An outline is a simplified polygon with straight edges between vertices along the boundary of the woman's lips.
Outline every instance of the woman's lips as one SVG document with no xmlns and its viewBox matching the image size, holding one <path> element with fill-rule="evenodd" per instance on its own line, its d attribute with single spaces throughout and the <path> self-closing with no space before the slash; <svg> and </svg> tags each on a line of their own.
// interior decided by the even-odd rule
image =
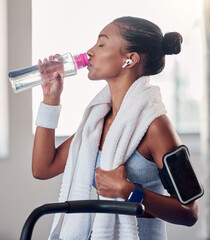
<svg viewBox="0 0 210 240">
<path fill-rule="evenodd" d="M 91 66 L 92 68 L 92 63 L 90 61 L 89 64 L 87 67 L 88 70 Z"/>
</svg>

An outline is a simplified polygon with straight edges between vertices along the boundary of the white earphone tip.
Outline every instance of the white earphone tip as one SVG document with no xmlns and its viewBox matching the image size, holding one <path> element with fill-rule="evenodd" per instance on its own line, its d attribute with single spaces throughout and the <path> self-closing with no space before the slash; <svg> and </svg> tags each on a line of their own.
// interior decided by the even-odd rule
<svg viewBox="0 0 210 240">
<path fill-rule="evenodd" d="M 126 59 L 125 64 L 121 67 L 124 68 L 129 65 L 132 64 L 132 60 L 130 59 Z"/>
</svg>

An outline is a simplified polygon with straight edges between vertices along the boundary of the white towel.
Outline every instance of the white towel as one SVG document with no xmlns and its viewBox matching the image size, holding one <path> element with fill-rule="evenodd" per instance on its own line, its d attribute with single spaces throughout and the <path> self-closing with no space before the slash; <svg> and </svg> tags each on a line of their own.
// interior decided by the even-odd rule
<svg viewBox="0 0 210 240">
<path fill-rule="evenodd" d="M 164 105 L 161 98 L 159 87 L 150 85 L 149 81 L 149 77 L 141 77 L 133 83 L 127 92 L 124 98 L 120 108 L 107 134 L 102 150 L 100 167 L 104 170 L 109 170 L 114 169 L 125 163 L 135 150 L 143 137 L 152 121 L 156 118 L 166 113 Z M 59 200 L 61 202 L 68 200 L 85 200 L 90 199 L 95 167 L 95 163 L 103 128 L 104 118 L 110 110 L 112 103 L 110 91 L 108 85 L 99 92 L 99 93 L 90 103 L 86 109 L 81 122 L 71 144 L 63 178 Z M 125 240 L 123 239 L 135 240 L 139 239 L 136 217 L 132 216 L 108 214 L 96 214 L 93 226 L 92 240 Z M 87 213 L 82 213 L 78 214 L 56 214 L 49 239 L 54 240 L 62 239 L 63 240 L 87 240 L 91 227 L 91 214 Z"/>
</svg>

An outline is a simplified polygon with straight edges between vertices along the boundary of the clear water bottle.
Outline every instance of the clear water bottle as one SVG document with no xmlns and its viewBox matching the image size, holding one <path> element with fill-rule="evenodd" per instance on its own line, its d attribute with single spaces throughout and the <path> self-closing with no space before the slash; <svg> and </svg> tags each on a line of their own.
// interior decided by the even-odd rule
<svg viewBox="0 0 210 240">
<path fill-rule="evenodd" d="M 77 74 L 77 70 L 87 66 L 89 63 L 89 61 L 86 53 L 81 54 L 72 56 L 69 52 L 65 54 L 58 57 L 45 63 L 44 63 L 21 69 L 11 71 L 8 73 L 9 79 L 12 85 L 12 87 L 15 93 L 17 93 L 41 84 L 42 82 L 41 74 L 44 79 L 43 82 L 47 82 L 53 79 L 53 76 L 54 72 L 58 72 L 64 77 L 72 76 Z"/>
</svg>

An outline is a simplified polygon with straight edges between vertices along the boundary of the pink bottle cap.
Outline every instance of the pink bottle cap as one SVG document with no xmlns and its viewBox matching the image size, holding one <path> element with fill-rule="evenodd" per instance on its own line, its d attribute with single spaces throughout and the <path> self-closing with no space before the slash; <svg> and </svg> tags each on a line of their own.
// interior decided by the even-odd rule
<svg viewBox="0 0 210 240">
<path fill-rule="evenodd" d="M 87 53 L 82 53 L 84 54 L 80 54 L 76 56 L 74 56 L 74 57 L 77 67 L 77 69 L 79 69 L 83 67 L 87 67 L 85 66 L 89 65 L 89 61 L 88 58 Z"/>
</svg>

